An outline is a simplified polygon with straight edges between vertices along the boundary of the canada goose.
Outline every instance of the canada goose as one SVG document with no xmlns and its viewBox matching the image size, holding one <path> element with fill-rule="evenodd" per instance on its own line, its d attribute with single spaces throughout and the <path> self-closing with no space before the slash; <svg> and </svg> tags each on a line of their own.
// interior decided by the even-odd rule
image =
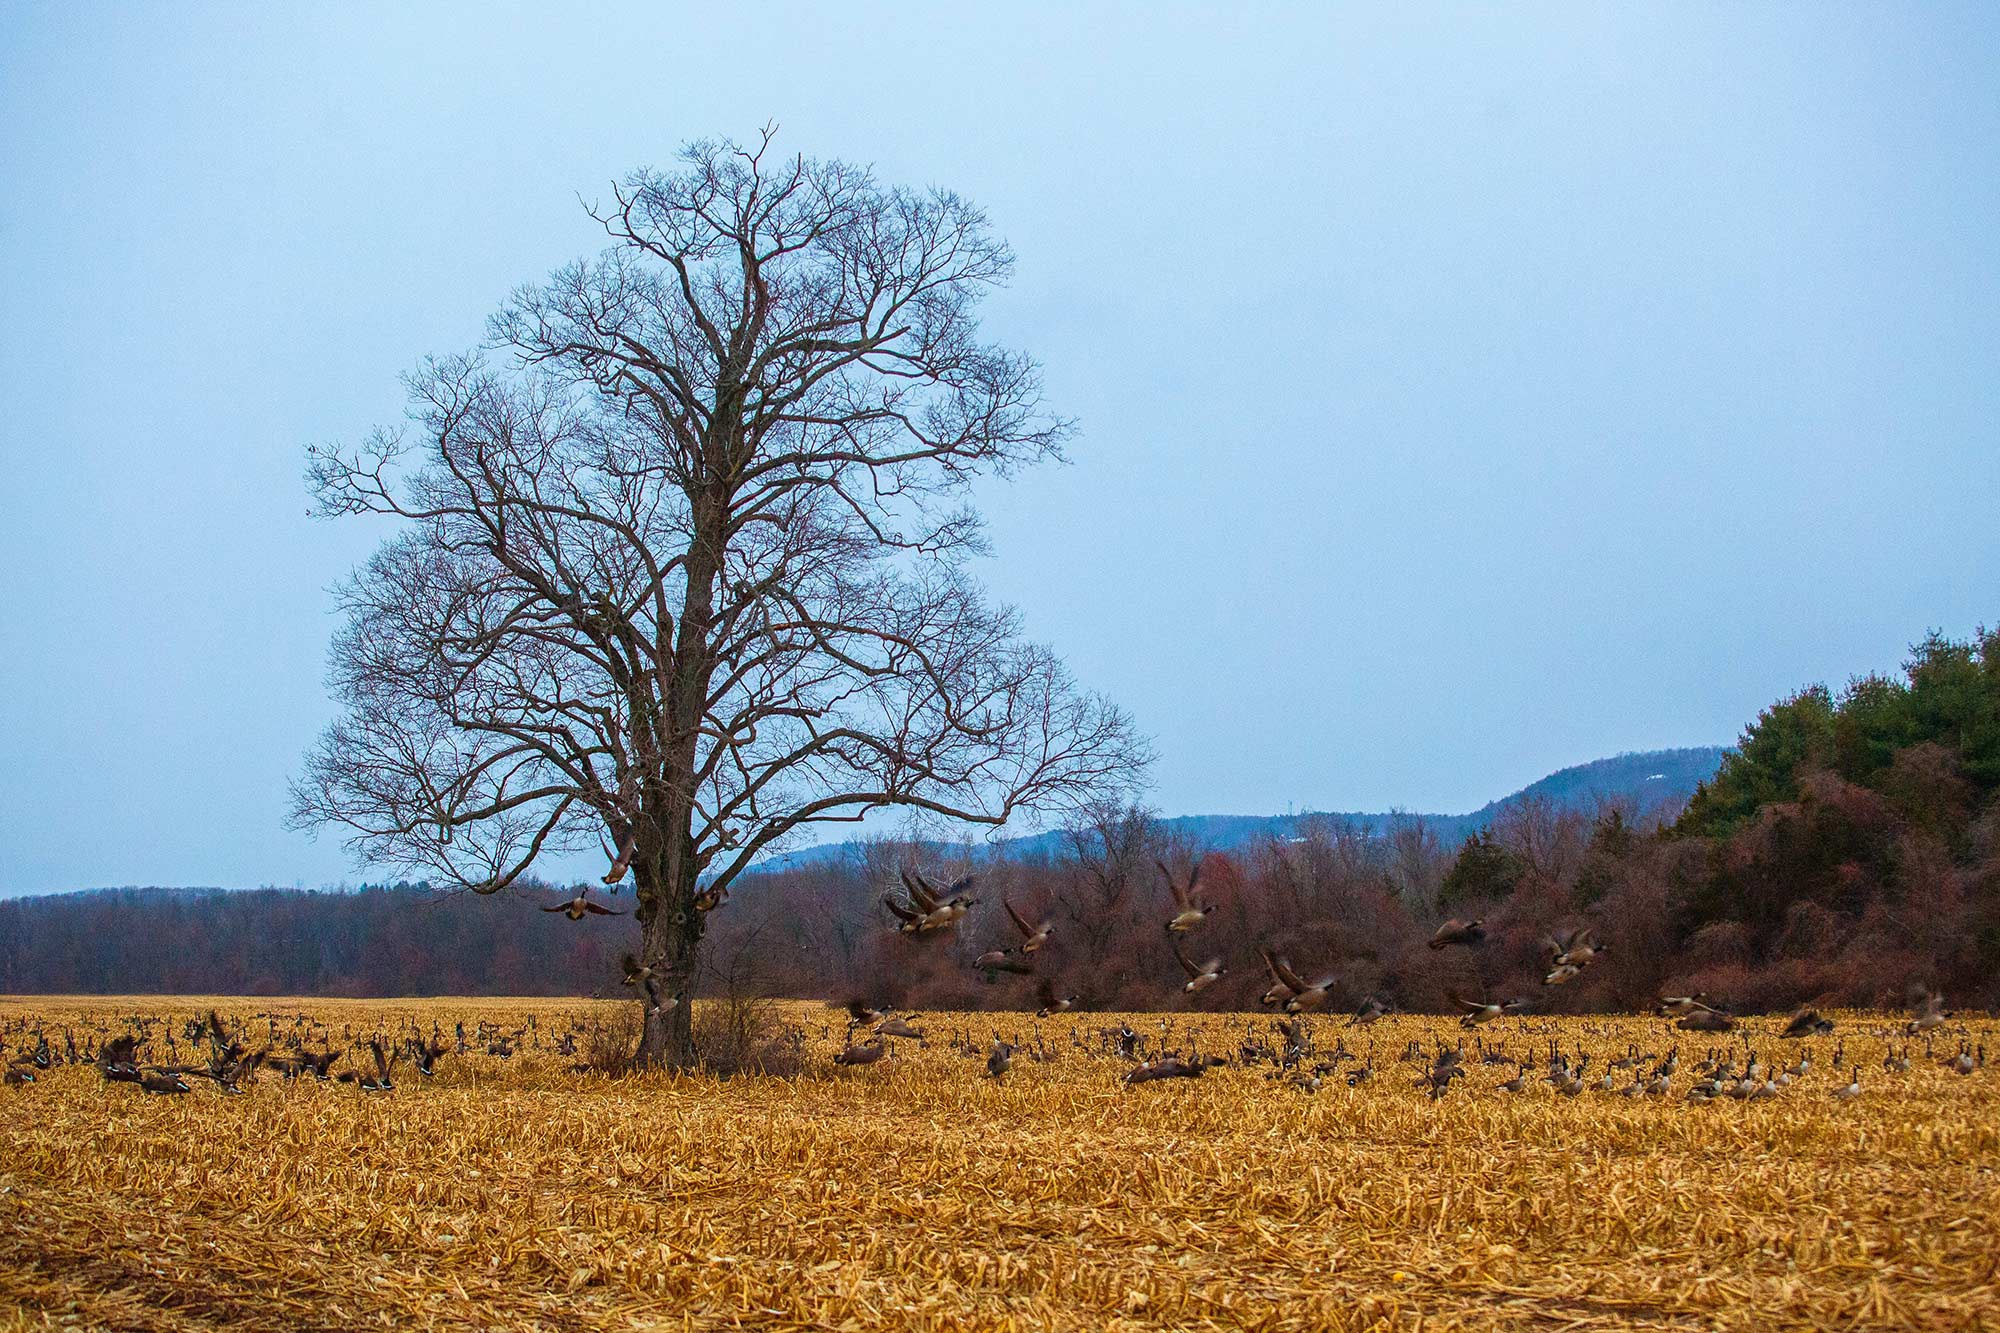
<svg viewBox="0 0 2000 1333">
<path fill-rule="evenodd" d="M 138 1084 L 145 1093 L 159 1095 L 175 1095 L 188 1093 L 192 1090 L 179 1073 L 168 1071 L 148 1071 L 141 1074 Z"/>
<path fill-rule="evenodd" d="M 1348 1026 L 1365 1026 L 1374 1023 L 1390 1012 L 1389 1005 L 1372 995 L 1365 998 L 1350 1019 Z"/>
<path fill-rule="evenodd" d="M 924 922 L 926 913 L 912 906 L 900 903 L 891 895 L 884 894 L 881 901 L 898 919 L 898 932 L 906 934 L 916 934 L 925 929 Z"/>
<path fill-rule="evenodd" d="M 1453 1002 L 1469 1010 L 1461 1019 L 1461 1027 L 1470 1028 L 1491 1022 L 1501 1017 L 1515 1013 L 1526 1007 L 1525 1002 L 1518 1000 L 1509 1000 L 1501 1002 L 1473 1002 L 1455 998 Z"/>
<path fill-rule="evenodd" d="M 1440 950 L 1452 945 L 1476 945 L 1485 939 L 1482 919 L 1468 920 L 1453 918 L 1440 925 L 1428 942 L 1428 947 L 1434 950 Z"/>
<path fill-rule="evenodd" d="M 1034 964 L 1028 959 L 1016 956 L 1017 950 L 1008 949 L 989 951 L 975 960 L 974 969 L 984 973 L 989 983 L 1000 973 L 1023 976 L 1034 976 Z"/>
<path fill-rule="evenodd" d="M 920 1030 L 915 1028 L 902 1016 L 892 1015 L 880 1023 L 876 1030 L 878 1037 L 892 1037 L 922 1041 L 926 1035 Z"/>
<path fill-rule="evenodd" d="M 1553 965 L 1558 968 L 1569 966 L 1580 968 L 1588 965 L 1608 951 L 1608 947 L 1595 941 L 1594 929 L 1586 927 L 1545 937 L 1543 947 Z"/>
<path fill-rule="evenodd" d="M 1023 938 L 1019 951 L 1023 955 L 1035 953 L 1045 945 L 1052 934 L 1053 921 L 1046 920 L 1031 926 L 1004 895 L 1002 901 L 1005 912 Z"/>
<path fill-rule="evenodd" d="M 1786 1039 L 1800 1039 L 1808 1036 L 1829 1034 L 1833 1029 L 1832 1021 L 1824 1018 L 1813 1009 L 1802 1007 L 1791 1018 L 1779 1035 Z"/>
<path fill-rule="evenodd" d="M 438 1058 L 447 1053 L 447 1047 L 440 1039 L 427 1043 L 418 1039 L 412 1039 L 408 1046 L 408 1053 L 420 1076 L 431 1079 L 435 1073 L 435 1063 Z"/>
<path fill-rule="evenodd" d="M 1419 1085 L 1428 1085 L 1428 1095 L 1433 1101 L 1443 1096 L 1453 1079 L 1467 1077 L 1460 1054 L 1454 1048 L 1440 1048 L 1428 1074 L 1418 1080 Z"/>
<path fill-rule="evenodd" d="M 32 1061 L 16 1061 L 9 1064 L 0 1079 L 6 1086 L 17 1086 L 34 1083 L 36 1079 L 36 1071 Z"/>
<path fill-rule="evenodd" d="M 1285 1040 L 1285 1048 L 1283 1062 L 1289 1064 L 1305 1054 L 1310 1044 L 1305 1020 L 1297 1017 L 1284 1020 L 1273 1020 L 1273 1025 Z"/>
<path fill-rule="evenodd" d="M 1830 1095 L 1836 1101 L 1849 1101 L 1858 1097 L 1861 1092 L 1861 1085 L 1859 1077 L 1858 1067 L 1856 1067 L 1848 1084 L 1833 1090 Z"/>
<path fill-rule="evenodd" d="M 1702 1002 L 1705 993 L 1699 992 L 1691 996 L 1661 996 L 1658 1012 L 1663 1016 L 1683 1017 L 1710 1008 Z"/>
<path fill-rule="evenodd" d="M 692 900 L 692 905 L 696 911 L 703 913 L 711 912 L 728 901 L 730 889 L 725 885 L 711 884 L 700 889 Z"/>
<path fill-rule="evenodd" d="M 1200 1061 L 1185 1061 L 1169 1056 L 1139 1064 L 1125 1074 L 1122 1079 L 1126 1084 L 1131 1085 L 1166 1079 L 1202 1077 L 1208 1065 Z"/>
<path fill-rule="evenodd" d="M 1002 1078 L 1011 1068 L 1011 1059 L 1017 1048 L 1014 1044 L 1001 1041 L 996 1035 L 987 1057 L 987 1070 L 990 1077 L 997 1079 Z"/>
<path fill-rule="evenodd" d="M 661 969 L 640 963 L 632 953 L 625 953 L 621 959 L 624 985 L 641 988 L 647 1014 L 669 1013 L 684 997 L 684 992 L 662 999 L 661 984 L 665 978 Z"/>
<path fill-rule="evenodd" d="M 1498 1085 L 1498 1091 L 1514 1094 L 1525 1092 L 1527 1086 L 1526 1065 L 1517 1064 L 1516 1068 L 1517 1072 L 1514 1077 Z"/>
<path fill-rule="evenodd" d="M 361 1092 L 383 1092 L 392 1091 L 394 1087 L 391 1077 L 393 1066 L 397 1059 L 396 1055 L 385 1052 L 379 1039 L 371 1038 L 368 1044 L 375 1066 L 374 1074 L 357 1074 L 351 1071 L 340 1076 L 341 1081 L 353 1081 Z"/>
<path fill-rule="evenodd" d="M 899 919 L 899 932 L 917 934 L 944 928 L 963 918 L 977 901 L 965 891 L 975 881 L 973 876 L 964 876 L 942 893 L 919 873 L 904 869 L 899 875 L 908 897 L 908 905 L 899 903 L 888 894 L 882 900 Z"/>
<path fill-rule="evenodd" d="M 618 883 L 624 876 L 633 858 L 636 848 L 636 829 L 632 829 L 619 837 L 616 851 L 599 835 L 600 845 L 611 864 L 602 881 L 607 886 Z"/>
<path fill-rule="evenodd" d="M 1907 1035 L 1919 1035 L 1944 1024 L 1948 1017 L 1943 1008 L 1944 998 L 1941 993 L 1926 990 L 1919 993 L 1919 997 L 1913 1005 L 1914 1016 L 1905 1029 Z"/>
<path fill-rule="evenodd" d="M 1037 1018 L 1046 1018 L 1052 1015 L 1070 1011 L 1077 1003 L 1077 996 L 1060 997 L 1056 994 L 1053 982 L 1045 978 L 1041 982 L 1038 993 L 1040 1003 L 1036 1013 Z"/>
<path fill-rule="evenodd" d="M 1317 1009 L 1323 1006 L 1334 979 L 1327 976 L 1311 984 L 1305 983 L 1291 968 L 1286 959 L 1266 951 L 1260 951 L 1275 983 L 1260 998 L 1260 1003 L 1268 1005 L 1282 1004 L 1287 1012 L 1296 1013 Z"/>
<path fill-rule="evenodd" d="M 1576 977 L 1582 970 L 1580 966 L 1573 964 L 1559 964 L 1550 971 L 1543 979 L 1542 984 L 1546 986 L 1556 986 L 1564 984 Z"/>
<path fill-rule="evenodd" d="M 1289 967 L 1269 950 L 1259 949 L 1260 954 L 1274 982 L 1259 998 L 1259 1004 L 1269 1008 L 1282 1005 L 1297 993 L 1297 989 L 1285 979 L 1291 975 Z"/>
<path fill-rule="evenodd" d="M 1183 987 L 1184 993 L 1192 995 L 1219 981 L 1226 971 L 1221 959 L 1212 959 L 1198 968 L 1189 958 L 1176 940 L 1172 946 L 1175 957 L 1187 974 L 1188 980 Z"/>
<path fill-rule="evenodd" d="M 1675 1026 L 1683 1030 L 1720 1033 L 1733 1031 L 1735 1025 L 1734 1020 L 1728 1013 L 1704 1007 L 1677 1019 Z"/>
<path fill-rule="evenodd" d="M 889 1008 L 872 1006 L 857 997 L 849 1001 L 844 1008 L 850 1017 L 851 1025 L 872 1027 L 890 1017 L 894 1011 Z"/>
<path fill-rule="evenodd" d="M 1946 1063 L 1952 1071 L 1962 1076 L 1970 1076 L 1975 1070 L 1976 1066 L 1973 1054 L 1968 1046 L 1962 1044 L 1960 1049 L 1956 1056 Z"/>
<path fill-rule="evenodd" d="M 872 1064 L 883 1058 L 887 1053 L 887 1043 L 879 1036 L 866 1044 L 851 1044 L 834 1056 L 834 1064 L 845 1066 L 863 1066 Z"/>
<path fill-rule="evenodd" d="M 586 914 L 601 915 L 624 915 L 626 911 L 612 909 L 588 899 L 586 890 L 580 885 L 574 897 L 561 903 L 540 908 L 544 912 L 561 912 L 573 921 L 580 921 Z"/>
<path fill-rule="evenodd" d="M 924 914 L 920 930 L 932 930 L 953 924 L 965 917 L 978 900 L 968 893 L 976 877 L 969 874 L 961 877 L 941 891 L 916 870 L 901 871 L 901 879 L 910 895 L 912 903 L 922 907 Z"/>
<path fill-rule="evenodd" d="M 1184 933 L 1201 925 L 1207 916 L 1215 910 L 1213 905 L 1202 905 L 1199 899 L 1200 859 L 1197 857 L 1185 885 L 1176 879 L 1163 861 L 1155 861 L 1166 879 L 1176 907 L 1176 912 L 1166 923 L 1166 930 L 1171 933 Z"/>
<path fill-rule="evenodd" d="M 137 1037 L 126 1035 L 106 1042 L 101 1049 L 96 1063 L 101 1074 L 106 1081 L 139 1083 L 141 1074 L 136 1063 Z"/>
<path fill-rule="evenodd" d="M 1328 998 L 1328 992 L 1334 981 L 1333 976 L 1324 976 L 1311 983 L 1293 987 L 1295 993 L 1285 1002 L 1284 1009 L 1289 1013 L 1309 1012 L 1323 1007 Z M 1290 979 L 1295 982 L 1300 979 L 1293 975 Z"/>
</svg>

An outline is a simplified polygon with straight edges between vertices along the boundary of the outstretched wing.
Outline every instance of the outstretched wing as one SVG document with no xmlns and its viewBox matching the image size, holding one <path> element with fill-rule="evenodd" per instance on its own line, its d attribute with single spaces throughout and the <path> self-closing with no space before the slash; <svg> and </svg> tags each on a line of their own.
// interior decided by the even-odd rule
<svg viewBox="0 0 2000 1333">
<path fill-rule="evenodd" d="M 611 909 L 595 902 L 586 900 L 583 904 L 588 912 L 599 915 L 625 915 L 626 911 L 619 909 Z"/>
<path fill-rule="evenodd" d="M 1191 980 L 1201 974 L 1185 953 L 1178 940 L 1174 939 L 1170 945 L 1175 958 L 1183 968 Z"/>
<path fill-rule="evenodd" d="M 923 913 L 914 910 L 896 901 L 892 896 L 886 894 L 881 898 L 884 905 L 888 907 L 895 916 L 905 923 L 913 923 L 921 920 Z"/>
<path fill-rule="evenodd" d="M 1031 938 L 1036 932 L 1017 910 L 1012 906 L 1011 901 L 1003 896 L 1002 903 L 1007 915 L 1024 938 Z"/>
<path fill-rule="evenodd" d="M 900 876 L 912 903 L 920 914 L 927 914 L 937 909 L 938 899 L 935 889 L 919 873 L 908 870 L 902 870 Z"/>
<path fill-rule="evenodd" d="M 1188 891 L 1176 878 L 1163 860 L 1156 860 L 1156 864 L 1165 878 L 1177 907 L 1184 909 L 1190 906 Z"/>
<path fill-rule="evenodd" d="M 1267 952 L 1265 956 L 1267 965 L 1275 978 L 1296 994 L 1304 992 L 1307 988 L 1285 959 Z"/>
<path fill-rule="evenodd" d="M 570 904 L 567 901 L 553 906 L 547 906 L 540 909 L 545 912 L 562 912 L 568 910 Z"/>
</svg>

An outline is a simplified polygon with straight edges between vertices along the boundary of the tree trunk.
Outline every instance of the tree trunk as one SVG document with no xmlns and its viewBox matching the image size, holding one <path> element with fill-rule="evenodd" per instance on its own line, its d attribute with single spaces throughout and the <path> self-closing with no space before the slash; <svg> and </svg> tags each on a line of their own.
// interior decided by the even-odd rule
<svg viewBox="0 0 2000 1333">
<path fill-rule="evenodd" d="M 655 970 L 657 993 L 663 1002 L 677 995 L 684 998 L 663 1012 L 653 1013 L 647 1005 L 642 1035 L 634 1060 L 641 1065 L 685 1069 L 694 1067 L 697 1059 L 691 1032 L 691 1010 L 704 917 L 692 907 L 695 884 L 670 884 L 661 872 L 650 869 L 635 876 L 641 926 L 640 963 Z"/>
</svg>

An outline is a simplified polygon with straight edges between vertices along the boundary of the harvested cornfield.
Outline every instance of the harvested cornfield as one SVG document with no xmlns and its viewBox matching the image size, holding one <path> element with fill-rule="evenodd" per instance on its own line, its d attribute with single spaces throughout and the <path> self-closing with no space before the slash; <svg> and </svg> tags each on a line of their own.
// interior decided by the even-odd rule
<svg viewBox="0 0 2000 1333">
<path fill-rule="evenodd" d="M 166 1063 L 165 1035 L 190 1062 L 205 1001 L 27 999 L 0 1003 L 9 1061 L 49 1038 L 48 1067 L 0 1090 L 0 1328 L 1025 1328 L 1990 1327 L 2000 1324 L 2000 1067 L 1978 1062 L 1996 1032 L 1984 1019 L 1907 1039 L 1893 1017 L 1835 1013 L 1833 1034 L 1781 1042 L 1778 1020 L 1747 1020 L 1726 1037 L 1679 1032 L 1662 1018 L 1503 1020 L 1469 1033 L 1447 1019 L 1395 1016 L 1361 1029 L 1319 1017 L 1289 1073 L 1257 1054 L 1283 1042 L 1262 1015 L 1183 1017 L 1082 1015 L 926 1015 L 911 1021 L 929 1034 L 867 1067 L 836 1067 L 847 1015 L 814 1005 L 781 1006 L 792 1073 L 737 1078 L 581 1073 L 592 1038 L 631 1005 L 537 1002 L 216 1002 L 225 1024 L 246 1044 L 301 1032 L 344 1049 L 343 1070 L 371 1037 L 438 1033 L 449 1048 L 429 1079 L 399 1062 L 387 1091 L 262 1071 L 235 1097 L 198 1077 L 178 1096 L 109 1081 L 83 1056 L 138 1014 L 153 1018 L 139 1058 Z M 1710 1047 L 1739 1068 L 1754 1051 L 1776 1093 L 1695 1105 L 1685 1095 Z M 1233 1057 L 1200 1077 L 1128 1083 L 1119 1041 Z M 1544 1078 L 1550 1045 L 1585 1065 L 1586 1088 L 1563 1096 Z M 1431 1096 L 1436 1048 L 1464 1041 L 1463 1073 Z M 1665 1093 L 1608 1093 L 1649 1078 L 1676 1043 L 1680 1066 Z M 1004 1077 L 987 1074 L 994 1031 L 1020 1045 Z M 1524 1092 L 1501 1092 L 1518 1067 L 1484 1058 L 1497 1051 L 1525 1062 Z M 1835 1100 L 1858 1067 L 1861 1095 Z M 1971 1073 L 1945 1064 L 1965 1046 Z M 1810 1068 L 1776 1084 L 1809 1051 Z"/>
</svg>

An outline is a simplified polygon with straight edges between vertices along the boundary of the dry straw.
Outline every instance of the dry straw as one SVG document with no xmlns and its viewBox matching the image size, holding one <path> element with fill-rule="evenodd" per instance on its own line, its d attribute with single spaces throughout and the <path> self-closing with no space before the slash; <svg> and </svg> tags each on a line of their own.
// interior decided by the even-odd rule
<svg viewBox="0 0 2000 1333">
<path fill-rule="evenodd" d="M 302 1008 L 357 1036 L 414 1022 L 529 1029 L 518 1056 L 448 1055 L 428 1082 L 404 1066 L 390 1094 L 262 1076 L 247 1096 L 148 1097 L 75 1065 L 0 1091 L 0 1328 L 1188 1328 L 1976 1328 L 2000 1326 L 2000 1072 L 1962 1076 L 1919 1057 L 1905 1075 L 1882 1071 L 1891 1019 L 1840 1014 L 1846 1057 L 1862 1065 L 1865 1096 L 1836 1104 L 1829 1037 L 1812 1042 L 1818 1067 L 1772 1101 L 1691 1105 L 1681 1098 L 1701 1042 L 1654 1019 L 1505 1022 L 1481 1033 L 1532 1060 L 1551 1038 L 1610 1057 L 1682 1044 L 1684 1067 L 1669 1098 L 1496 1092 L 1513 1067 L 1477 1064 L 1437 1102 L 1416 1087 L 1403 1048 L 1462 1036 L 1448 1020 L 1395 1017 L 1347 1037 L 1376 1075 L 1353 1089 L 1336 1076 L 1308 1095 L 1248 1067 L 1126 1088 L 1118 1060 L 1071 1045 L 1116 1020 L 1084 1013 L 1040 1024 L 1054 1062 L 1018 1057 L 1002 1082 L 944 1037 L 984 1046 L 994 1017 L 931 1016 L 932 1042 L 861 1070 L 834 1069 L 841 1024 L 819 1006 L 785 1006 L 784 1018 L 809 1036 L 795 1077 L 603 1077 L 549 1047 L 570 1024 L 605 1020 L 614 1007 L 548 1002 L 302 1002 L 222 1002 L 225 1019 Z M 0 1002 L 0 1018 L 108 1028 L 136 1011 L 189 1019 L 206 1001 Z M 1232 1051 L 1253 1017 L 1201 1019 L 1209 1048 Z M 1787 1063 L 1797 1054 L 1761 1024 L 1751 1044 Z M 1002 1015 L 998 1027 L 1032 1046 L 1033 1020 Z"/>
</svg>

